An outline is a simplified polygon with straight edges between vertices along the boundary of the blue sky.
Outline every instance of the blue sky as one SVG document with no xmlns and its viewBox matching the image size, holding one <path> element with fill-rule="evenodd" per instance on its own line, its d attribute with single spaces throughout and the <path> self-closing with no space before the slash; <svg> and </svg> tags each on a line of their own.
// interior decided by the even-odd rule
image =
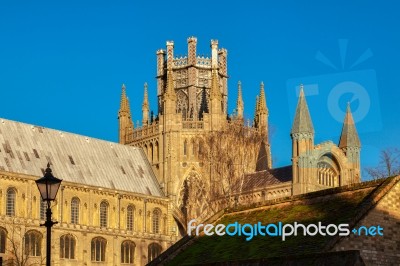
<svg viewBox="0 0 400 266">
<path fill-rule="evenodd" d="M 380 3 L 376 1 L 258 1 L 203 1 L 192 3 L 185 1 L 142 1 L 88 2 L 82 3 L 70 1 L 62 3 L 52 1 L 37 3 L 2 1 L 0 7 L 0 117 L 20 121 L 117 142 L 118 112 L 121 84 L 126 83 L 134 120 L 141 120 L 141 105 L 144 82 L 148 82 L 151 108 L 156 111 L 155 100 L 156 50 L 164 47 L 167 40 L 175 40 L 175 56 L 187 53 L 187 36 L 198 37 L 198 54 L 210 54 L 210 39 L 218 39 L 220 46 L 228 49 L 229 95 L 229 111 L 233 112 L 239 79 L 242 83 L 246 117 L 252 119 L 255 101 L 261 80 L 265 83 L 272 132 L 272 147 L 274 166 L 290 164 L 291 139 L 289 134 L 296 102 L 296 87 L 300 82 L 304 84 L 316 134 L 315 143 L 330 139 L 337 143 L 341 128 L 341 117 L 348 101 L 357 116 L 357 126 L 362 144 L 362 163 L 363 167 L 377 164 L 379 151 L 387 147 L 399 147 L 400 126 L 397 108 L 400 101 L 399 83 L 400 65 L 399 4 L 395 1 Z"/>
</svg>

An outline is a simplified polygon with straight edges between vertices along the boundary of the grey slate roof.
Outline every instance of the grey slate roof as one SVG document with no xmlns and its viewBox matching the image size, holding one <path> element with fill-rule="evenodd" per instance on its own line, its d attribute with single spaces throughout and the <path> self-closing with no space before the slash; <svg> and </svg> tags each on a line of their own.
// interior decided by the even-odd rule
<svg viewBox="0 0 400 266">
<path fill-rule="evenodd" d="M 313 126 L 308 107 L 304 94 L 303 87 L 301 86 L 299 98 L 294 121 L 292 127 L 291 134 L 298 133 L 314 133 L 314 131 Z"/>
<path fill-rule="evenodd" d="M 51 167 L 55 176 L 66 181 L 87 185 L 157 196 L 163 196 L 156 178 L 146 157 L 142 150 L 138 148 L 55 130 L 8 120 L 0 118 L 0 170 L 42 177 L 48 161 L 51 163 Z"/>
<path fill-rule="evenodd" d="M 276 185 L 287 182 L 292 181 L 292 166 L 291 165 L 262 171 L 258 171 L 253 173 L 246 174 L 242 184 L 238 183 L 234 185 L 233 191 L 236 192 L 242 191 L 243 192 L 247 192 L 255 190 L 264 188 L 268 186 Z"/>
<path fill-rule="evenodd" d="M 361 147 L 361 146 L 357 131 L 355 127 L 354 121 L 352 115 L 350 107 L 350 104 L 348 104 L 347 108 L 344 122 L 343 126 L 339 143 L 339 147 L 341 148 L 348 147 Z"/>
</svg>

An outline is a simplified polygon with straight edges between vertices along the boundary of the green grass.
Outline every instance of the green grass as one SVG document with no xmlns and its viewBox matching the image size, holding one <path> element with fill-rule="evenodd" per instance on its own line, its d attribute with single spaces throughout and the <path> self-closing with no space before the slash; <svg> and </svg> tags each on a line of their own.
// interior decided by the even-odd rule
<svg viewBox="0 0 400 266">
<path fill-rule="evenodd" d="M 195 243 L 190 246 L 173 259 L 168 265 L 184 265 L 208 263 L 235 260 L 268 258 L 280 256 L 297 255 L 301 255 L 316 252 L 322 249 L 329 239 L 329 237 L 319 236 L 310 237 L 306 236 L 289 237 L 283 242 L 280 237 L 256 236 L 250 241 L 246 241 L 244 236 L 240 237 L 220 236 L 202 236 L 197 238 Z M 305 224 L 316 223 L 320 221 L 324 224 L 332 223 L 335 224 L 349 222 L 356 213 L 356 208 L 365 197 L 371 192 L 372 188 L 347 193 L 343 193 L 329 197 L 323 197 L 324 201 L 310 203 L 306 199 L 295 204 L 287 203 L 278 204 L 273 206 L 251 211 L 230 214 L 223 217 L 217 223 L 227 224 L 237 222 L 241 224 L 249 223 L 254 224 L 260 221 L 262 224 L 275 223 L 282 221 L 284 223 L 291 223 L 296 222 Z"/>
</svg>

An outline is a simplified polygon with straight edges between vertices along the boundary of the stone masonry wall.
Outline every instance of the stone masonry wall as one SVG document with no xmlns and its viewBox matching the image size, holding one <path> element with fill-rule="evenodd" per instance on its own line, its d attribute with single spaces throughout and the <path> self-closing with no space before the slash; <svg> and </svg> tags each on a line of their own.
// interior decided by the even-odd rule
<svg viewBox="0 0 400 266">
<path fill-rule="evenodd" d="M 367 226 L 380 225 L 383 229 L 383 236 L 356 236 L 352 234 L 348 237 L 342 239 L 333 247 L 332 251 L 349 250 L 360 250 L 361 255 L 366 265 L 400 265 L 400 181 L 398 181 L 392 188 L 377 204 L 373 209 L 369 211 L 365 217 L 356 225 L 357 229 L 360 226 Z"/>
</svg>

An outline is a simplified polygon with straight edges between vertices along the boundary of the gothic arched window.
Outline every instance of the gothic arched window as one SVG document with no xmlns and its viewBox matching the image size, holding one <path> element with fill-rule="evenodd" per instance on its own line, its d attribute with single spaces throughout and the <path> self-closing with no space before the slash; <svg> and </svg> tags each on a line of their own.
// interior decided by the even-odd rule
<svg viewBox="0 0 400 266">
<path fill-rule="evenodd" d="M 188 98 L 186 94 L 186 93 L 181 90 L 180 89 L 177 93 L 177 112 L 182 114 L 182 118 L 185 119 L 187 118 L 188 108 Z"/>
<path fill-rule="evenodd" d="M 198 90 L 196 98 L 197 108 L 199 115 L 199 119 L 202 119 L 203 117 L 203 113 L 208 113 L 209 111 L 208 106 L 209 108 L 209 94 L 207 89 L 205 88 L 207 87 L 203 87 L 203 88 Z"/>
<path fill-rule="evenodd" d="M 127 220 L 126 222 L 127 230 L 133 231 L 134 225 L 134 207 L 131 205 L 130 204 L 127 208 L 127 217 L 126 215 Z"/>
<path fill-rule="evenodd" d="M 152 219 L 152 232 L 157 234 L 160 233 L 160 220 L 161 212 L 157 207 L 155 210 L 154 208 Z"/>
<path fill-rule="evenodd" d="M 68 234 L 66 235 L 61 236 L 60 241 L 60 258 L 69 259 L 75 259 L 75 255 L 76 241 L 73 235 Z"/>
<path fill-rule="evenodd" d="M 6 215 L 9 216 L 15 216 L 15 210 L 16 196 L 16 192 L 15 188 L 8 188 L 6 198 Z"/>
<path fill-rule="evenodd" d="M 42 235 L 40 232 L 33 230 L 27 232 L 24 237 L 25 249 L 25 254 L 28 256 L 40 256 L 41 254 L 41 249 Z"/>
<path fill-rule="evenodd" d="M 71 223 L 74 224 L 78 224 L 79 222 L 79 212 L 80 202 L 79 198 L 75 197 L 71 199 Z"/>
<path fill-rule="evenodd" d="M 6 229 L 5 229 L 1 227 L 0 228 L 0 253 L 5 253 L 5 247 L 6 243 L 7 233 Z"/>
<path fill-rule="evenodd" d="M 335 157 L 331 154 L 324 154 L 319 160 L 317 164 L 318 174 L 318 178 L 317 183 L 320 185 L 328 187 L 335 187 L 340 186 L 340 168 Z"/>
<path fill-rule="evenodd" d="M 100 227 L 107 227 L 108 225 L 108 203 L 106 201 L 102 201 L 100 205 Z"/>
<path fill-rule="evenodd" d="M 162 246 L 156 243 L 151 243 L 148 247 L 148 262 L 150 262 L 161 254 L 162 250 Z"/>
<path fill-rule="evenodd" d="M 133 264 L 134 262 L 135 245 L 136 244 L 132 241 L 127 240 L 127 241 L 122 242 L 121 247 L 121 263 L 129 264 Z"/>
<path fill-rule="evenodd" d="M 91 244 L 91 260 L 97 262 L 104 262 L 105 260 L 106 246 L 107 242 L 106 239 L 105 239 L 101 237 L 96 237 L 92 239 Z"/>
</svg>

